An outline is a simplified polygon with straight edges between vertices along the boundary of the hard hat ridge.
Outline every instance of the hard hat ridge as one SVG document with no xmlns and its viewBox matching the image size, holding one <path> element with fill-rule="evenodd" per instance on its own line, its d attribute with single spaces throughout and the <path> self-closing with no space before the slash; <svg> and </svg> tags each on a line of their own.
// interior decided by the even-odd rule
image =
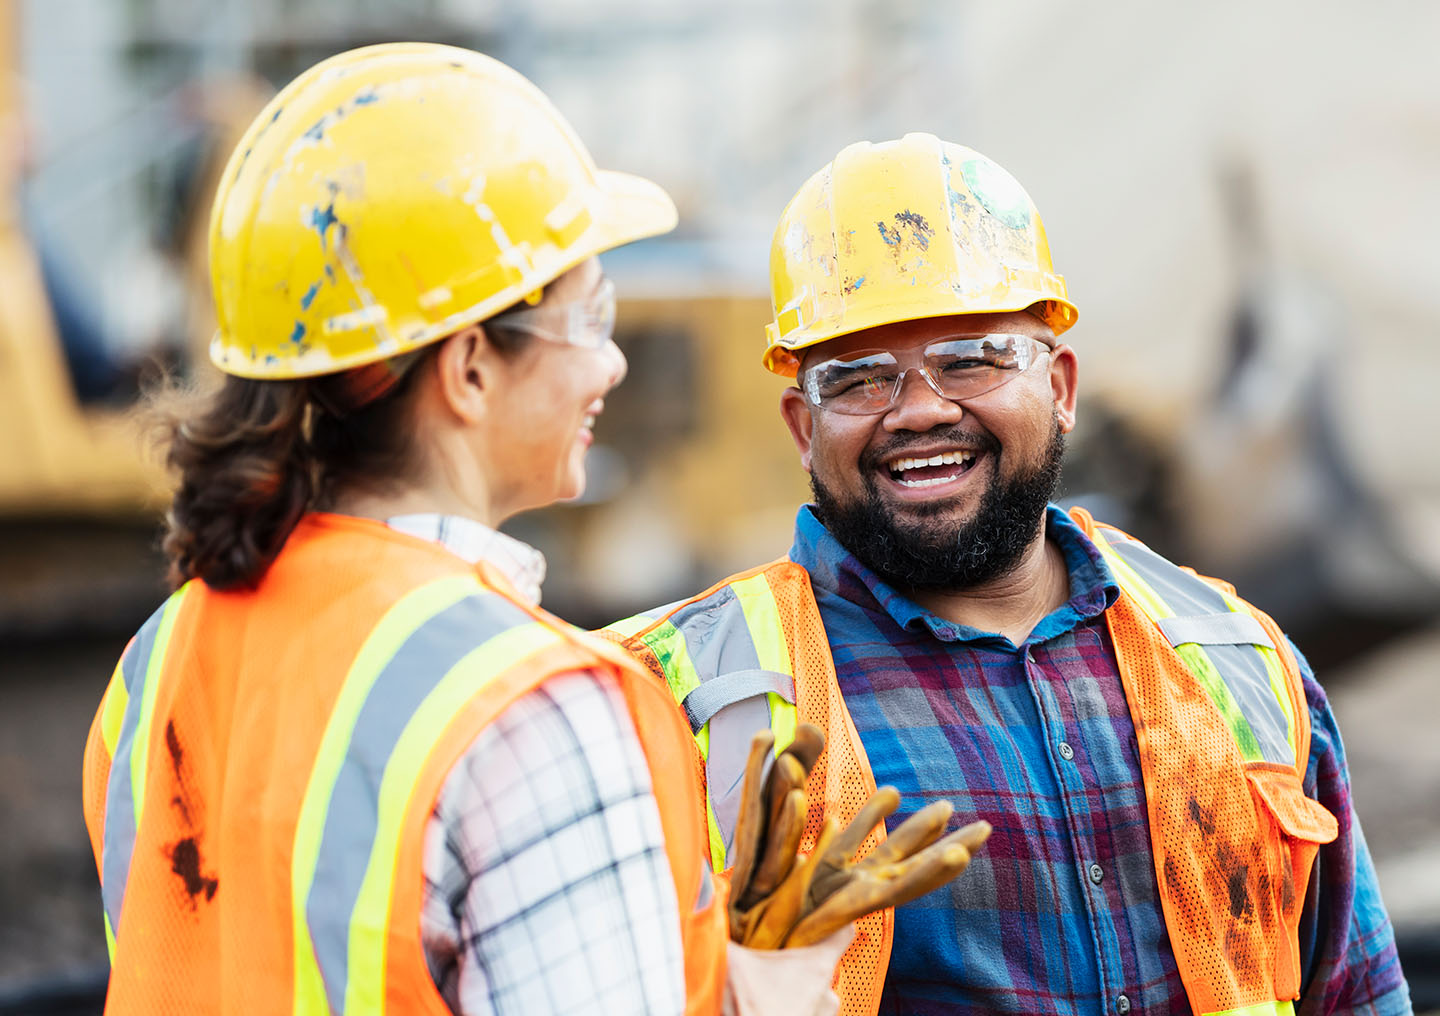
<svg viewBox="0 0 1440 1016">
<path fill-rule="evenodd" d="M 524 299 L 587 258 L 616 246 L 673 229 L 677 215 L 670 197 L 649 180 L 597 169 L 582 141 L 540 90 L 511 68 L 473 51 L 425 43 L 398 43 L 367 47 L 340 54 L 301 74 L 276 96 L 245 133 L 223 174 L 210 224 L 211 271 L 219 326 L 210 355 L 226 373 L 259 378 L 292 378 L 336 372 L 376 362 L 440 339 Z"/>
<path fill-rule="evenodd" d="M 800 361 L 796 351 L 829 339 L 888 323 L 947 315 L 1027 310 L 1044 320 L 1057 335 L 1072 326 L 1078 316 L 1062 277 L 1053 271 L 1048 240 L 1037 209 L 1019 183 L 1000 166 L 974 150 L 922 133 L 911 133 L 894 142 L 850 144 L 803 185 L 783 211 L 773 237 L 771 255 L 772 322 L 768 325 L 764 366 L 783 376 L 794 376 Z"/>
</svg>

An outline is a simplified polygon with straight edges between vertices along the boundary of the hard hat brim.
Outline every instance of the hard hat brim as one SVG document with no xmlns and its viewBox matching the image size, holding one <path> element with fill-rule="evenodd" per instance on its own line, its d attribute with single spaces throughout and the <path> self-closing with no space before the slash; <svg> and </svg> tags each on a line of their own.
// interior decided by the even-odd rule
<svg viewBox="0 0 1440 1016">
<path fill-rule="evenodd" d="M 596 173 L 601 192 L 607 196 L 606 207 L 598 210 L 597 215 L 614 241 L 597 250 L 594 254 L 637 240 L 668 233 L 678 224 L 678 212 L 671 198 L 659 185 L 645 178 L 621 172 L 601 170 Z"/>
<path fill-rule="evenodd" d="M 1056 339 L 1078 321 L 1078 310 L 1069 299 L 1047 296 L 1038 299 L 1027 299 L 1017 302 L 999 302 L 993 305 L 959 309 L 929 310 L 913 313 L 893 312 L 883 320 L 872 321 L 860 320 L 851 325 L 830 329 L 799 342 L 781 343 L 775 339 L 775 326 L 773 322 L 766 325 L 767 345 L 761 361 L 766 370 L 785 378 L 795 378 L 805 349 L 876 327 L 904 321 L 913 321 L 944 317 L 997 313 L 1028 312 L 1050 327 Z"/>
<path fill-rule="evenodd" d="M 678 224 L 678 212 L 672 199 L 659 185 L 647 179 L 627 173 L 596 170 L 596 186 L 585 202 L 591 219 L 584 232 L 565 248 L 563 257 L 551 259 L 533 273 L 482 302 L 455 313 L 429 327 L 417 330 L 394 343 L 388 355 L 398 355 L 430 344 L 487 319 L 515 304 L 527 294 L 541 289 L 586 260 L 635 241 L 667 233 Z M 374 361 L 373 355 L 362 353 L 349 357 L 331 357 L 319 360 L 311 367 L 290 362 L 278 369 L 261 363 L 245 362 L 226 355 L 226 351 L 234 346 L 217 332 L 210 345 L 211 361 L 225 373 L 255 379 L 289 379 L 339 373 Z"/>
</svg>

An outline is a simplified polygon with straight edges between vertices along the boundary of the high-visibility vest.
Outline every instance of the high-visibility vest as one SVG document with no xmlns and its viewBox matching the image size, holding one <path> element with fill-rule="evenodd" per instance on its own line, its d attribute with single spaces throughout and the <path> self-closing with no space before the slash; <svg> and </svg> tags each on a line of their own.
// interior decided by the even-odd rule
<svg viewBox="0 0 1440 1016">
<path fill-rule="evenodd" d="M 99 869 L 111 963 L 108 1014 L 449 1014 L 427 968 L 420 933 L 424 836 L 441 784 L 479 732 L 512 702 L 556 673 L 599 666 L 615 673 L 649 764 L 674 881 L 684 939 L 689 1013 L 718 1013 L 726 947 L 725 893 L 704 860 L 705 823 L 694 789 L 692 738 L 664 689 L 619 650 L 519 601 L 490 569 L 473 567 L 439 546 L 351 516 L 313 515 L 304 517 L 254 591 L 218 592 L 195 580 L 177 591 L 132 639 L 115 671 L 92 726 L 85 761 L 85 815 Z"/>
<path fill-rule="evenodd" d="M 1122 592 L 1106 615 L 1137 737 L 1161 904 L 1179 972 L 1196 1014 L 1290 1014 L 1301 989 L 1297 926 L 1317 848 L 1338 835 L 1334 816 L 1304 794 L 1302 783 L 1309 755 L 1309 715 L 1297 663 L 1281 631 L 1269 617 L 1237 597 L 1233 588 L 1172 564 L 1130 537 L 1077 509 L 1072 515 L 1110 564 Z M 834 665 L 807 572 L 784 558 L 725 580 L 691 600 L 619 622 L 609 630 L 666 682 L 687 713 L 702 761 L 713 865 L 723 871 L 733 836 L 737 785 L 749 741 L 740 734 L 768 720 L 782 749 L 799 719 L 823 728 L 828 744 L 807 787 L 812 802 L 803 848 L 810 849 L 824 813 L 847 823 L 876 784 L 838 688 Z M 889 911 L 861 921 L 861 934 L 842 960 L 836 983 L 845 1016 L 876 1013 L 893 936 L 893 916 Z"/>
</svg>

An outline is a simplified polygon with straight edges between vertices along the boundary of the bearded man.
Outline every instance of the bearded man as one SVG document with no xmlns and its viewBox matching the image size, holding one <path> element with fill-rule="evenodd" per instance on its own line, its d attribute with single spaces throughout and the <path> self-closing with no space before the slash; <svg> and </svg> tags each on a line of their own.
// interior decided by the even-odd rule
<svg viewBox="0 0 1440 1016">
<path fill-rule="evenodd" d="M 830 817 L 844 824 L 878 783 L 899 787 L 903 801 L 889 828 L 937 797 L 956 802 L 955 823 L 983 817 L 995 830 L 966 877 L 897 909 L 866 917 L 837 974 L 844 1013 L 1294 1013 L 1409 1013 L 1409 997 L 1367 849 L 1351 805 L 1348 773 L 1334 717 L 1306 662 L 1271 619 L 1221 581 L 1202 579 L 1086 514 L 1053 506 L 1065 436 L 1075 427 L 1079 354 L 1059 338 L 1077 319 L 1031 198 L 1005 170 L 973 150 L 915 133 L 895 142 L 850 145 L 802 187 L 780 218 L 772 253 L 773 309 L 764 366 L 796 380 L 779 407 L 812 482 L 815 502 L 800 509 L 789 557 L 728 578 L 697 597 L 615 624 L 610 631 L 667 682 L 688 715 L 705 775 L 712 862 L 721 871 L 732 843 L 743 750 L 754 727 L 768 722 L 782 747 L 798 719 L 825 729 L 828 749 L 810 776 L 806 850 Z"/>
</svg>

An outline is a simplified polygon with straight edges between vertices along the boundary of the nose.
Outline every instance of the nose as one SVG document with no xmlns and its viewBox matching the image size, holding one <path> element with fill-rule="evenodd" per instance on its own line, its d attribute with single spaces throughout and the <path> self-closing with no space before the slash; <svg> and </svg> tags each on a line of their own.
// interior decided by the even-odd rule
<svg viewBox="0 0 1440 1016">
<path fill-rule="evenodd" d="M 883 423 L 886 430 L 892 432 L 905 431 L 924 432 L 937 426 L 958 423 L 965 413 L 960 404 L 943 396 L 929 375 L 918 369 L 909 369 L 904 372 L 899 380 L 899 389 L 894 403 L 884 416 Z"/>
<path fill-rule="evenodd" d="M 607 391 L 612 389 L 619 385 L 628 372 L 628 362 L 624 354 L 611 337 L 601 349 L 601 353 L 605 367 L 608 384 Z"/>
</svg>

